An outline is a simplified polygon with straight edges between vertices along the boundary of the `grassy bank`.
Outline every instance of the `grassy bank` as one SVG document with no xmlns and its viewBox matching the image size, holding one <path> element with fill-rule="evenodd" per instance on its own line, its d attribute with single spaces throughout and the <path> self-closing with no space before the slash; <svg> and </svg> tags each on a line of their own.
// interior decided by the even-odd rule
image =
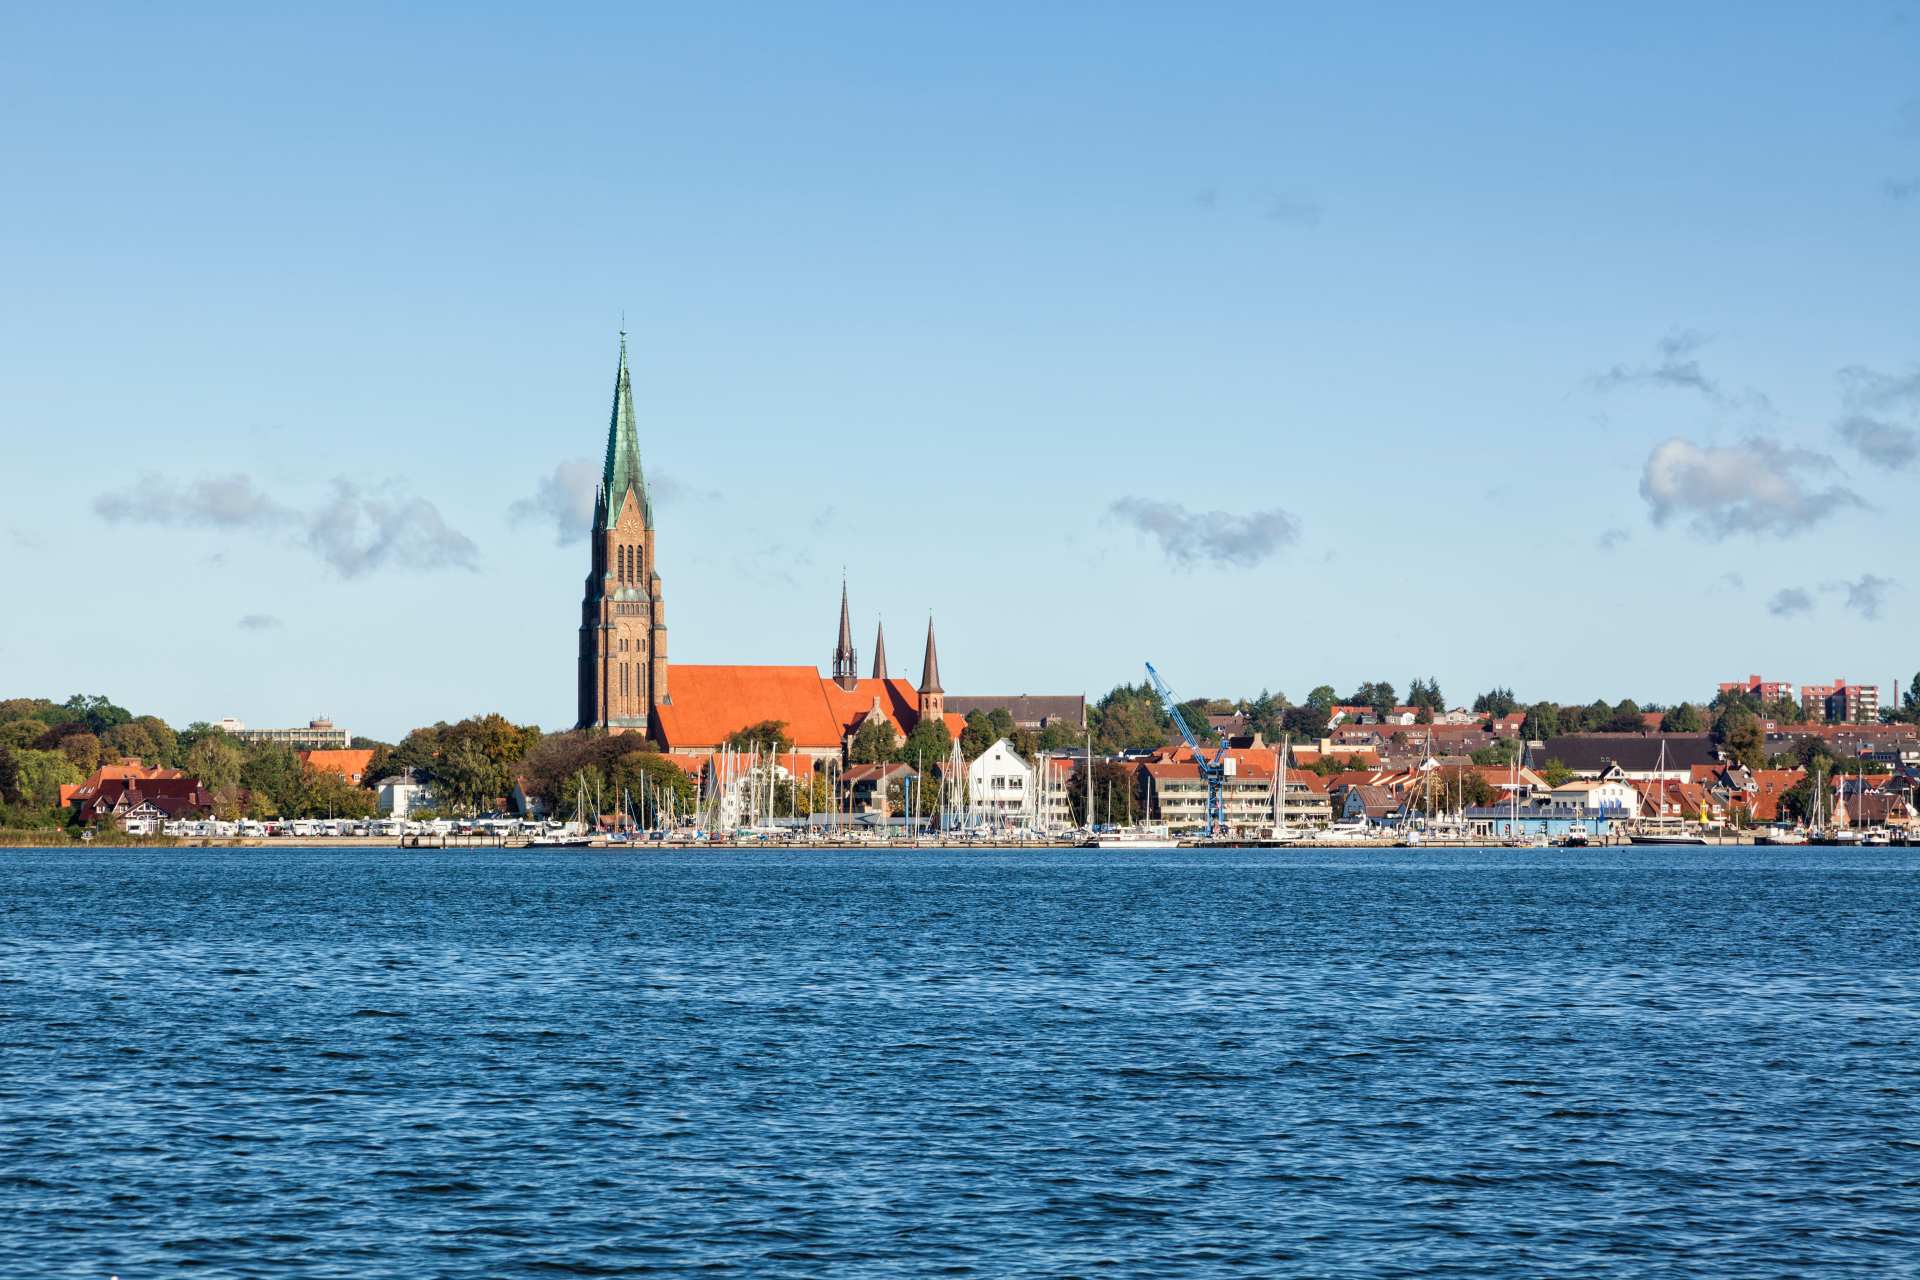
<svg viewBox="0 0 1920 1280">
<path fill-rule="evenodd" d="M 96 830 L 94 839 L 90 842 L 82 842 L 66 828 L 0 828 L 0 847 L 80 847 L 86 844 L 97 846 L 171 846 L 181 843 L 176 837 L 161 836 L 139 837 L 112 830 Z"/>
</svg>

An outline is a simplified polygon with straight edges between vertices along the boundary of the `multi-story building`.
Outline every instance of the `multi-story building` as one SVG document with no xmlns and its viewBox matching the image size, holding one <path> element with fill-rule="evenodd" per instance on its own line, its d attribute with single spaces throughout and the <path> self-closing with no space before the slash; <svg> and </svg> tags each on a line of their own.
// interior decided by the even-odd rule
<svg viewBox="0 0 1920 1280">
<path fill-rule="evenodd" d="M 1202 831 L 1206 825 L 1206 779 L 1200 776 L 1200 767 L 1191 760 L 1145 760 L 1137 766 L 1137 784 L 1149 818 L 1161 819 L 1171 831 Z M 1228 829 L 1237 835 L 1249 835 L 1273 824 L 1273 769 L 1227 757 L 1227 790 L 1224 795 Z"/>
<path fill-rule="evenodd" d="M 1037 792 L 1035 807 L 1037 828 L 1043 831 L 1060 832 L 1074 827 L 1071 791 L 1076 773 L 1085 755 L 1042 755 L 1036 780 Z"/>
<path fill-rule="evenodd" d="M 1832 684 L 1805 684 L 1801 690 L 1802 711 L 1809 720 L 1832 722 L 1872 723 L 1878 721 L 1880 706 L 1878 686 L 1849 684 L 1844 678 L 1837 678 Z"/>
<path fill-rule="evenodd" d="M 1037 800 L 1036 769 L 1013 750 L 1005 738 L 993 743 L 968 765 L 968 808 L 974 819 L 995 827 L 1013 827 L 1026 825 L 1032 820 Z"/>
<path fill-rule="evenodd" d="M 218 722 L 219 729 L 241 742 L 280 744 L 299 750 L 347 750 L 351 744 L 351 736 L 346 729 L 337 727 L 325 717 L 312 720 L 303 728 L 248 729 L 240 720 L 229 717 Z"/>
<path fill-rule="evenodd" d="M 1782 700 L 1792 700 L 1796 698 L 1796 688 L 1791 682 L 1763 680 L 1758 674 L 1750 674 L 1745 681 L 1722 682 L 1717 686 L 1720 693 L 1743 693 L 1754 697 L 1763 703 L 1773 703 Z"/>
</svg>

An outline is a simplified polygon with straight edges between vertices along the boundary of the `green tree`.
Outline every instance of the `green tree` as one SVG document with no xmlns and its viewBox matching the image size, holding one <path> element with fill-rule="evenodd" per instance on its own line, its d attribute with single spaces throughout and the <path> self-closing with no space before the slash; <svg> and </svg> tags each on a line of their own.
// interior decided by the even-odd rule
<svg viewBox="0 0 1920 1280">
<path fill-rule="evenodd" d="M 1136 786 L 1137 769 L 1119 762 L 1095 760 L 1093 768 L 1092 809 L 1094 823 L 1098 825 L 1129 825 L 1144 818 L 1145 814 Z M 1087 763 L 1083 760 L 1077 766 L 1066 789 L 1074 824 L 1082 826 L 1088 825 L 1087 804 Z"/>
<path fill-rule="evenodd" d="M 1445 712 L 1445 700 L 1436 678 L 1430 677 L 1424 680 L 1415 678 L 1410 684 L 1405 704 L 1434 713 Z M 1422 723 L 1432 723 L 1431 716 Z"/>
<path fill-rule="evenodd" d="M 66 735 L 60 739 L 57 749 L 84 773 L 89 773 L 97 767 L 101 760 L 102 745 L 98 737 L 88 732 L 80 732 Z"/>
<path fill-rule="evenodd" d="M 450 803 L 460 811 L 474 814 L 504 793 L 506 780 L 502 768 L 491 759 L 476 741 L 462 738 L 440 754 L 431 771 L 434 788 L 444 802 Z"/>
<path fill-rule="evenodd" d="M 76 694 L 61 705 L 60 710 L 67 718 L 83 722 L 88 732 L 98 737 L 112 728 L 130 721 L 133 717 L 125 708 L 115 705 L 103 695 L 84 695 Z"/>
<path fill-rule="evenodd" d="M 1564 784 L 1575 776 L 1573 771 L 1557 758 L 1549 758 L 1538 771 L 1541 777 L 1552 787 L 1556 788 Z"/>
<path fill-rule="evenodd" d="M 896 745 L 896 734 L 892 724 L 882 716 L 870 716 L 862 722 L 849 745 L 849 756 L 852 763 L 861 764 L 879 763 L 893 759 Z"/>
<path fill-rule="evenodd" d="M 1483 766 L 1502 766 L 1510 764 L 1518 758 L 1520 744 L 1518 739 L 1501 737 L 1488 746 L 1471 752 L 1470 758 L 1473 764 Z"/>
<path fill-rule="evenodd" d="M 1368 681 L 1361 684 L 1346 700 L 1346 705 L 1363 705 L 1372 709 L 1377 715 L 1384 717 L 1392 712 L 1397 703 L 1395 690 L 1392 683 Z"/>
<path fill-rule="evenodd" d="M 417 773 L 423 777 L 430 776 L 440 751 L 440 732 L 449 726 L 443 722 L 433 726 L 412 729 L 390 752 L 389 765 L 396 770 Z"/>
<path fill-rule="evenodd" d="M 29 748 L 46 734 L 48 727 L 45 722 L 30 717 L 0 723 L 0 746 L 19 748 Z"/>
<path fill-rule="evenodd" d="M 1474 769 L 1456 767 L 1432 770 L 1426 776 L 1417 808 L 1424 811 L 1446 812 L 1457 807 L 1483 807 L 1501 799 L 1501 793 Z"/>
<path fill-rule="evenodd" d="M 1287 707 L 1287 701 L 1284 695 L 1276 695 L 1263 688 L 1257 698 L 1243 701 L 1237 708 L 1246 719 L 1249 732 L 1270 740 L 1277 739 L 1283 731 L 1281 727 L 1281 718 Z"/>
<path fill-rule="evenodd" d="M 1088 710 L 1096 752 L 1115 753 L 1130 750 L 1152 750 L 1178 739 L 1158 696 L 1149 684 L 1118 685 Z"/>
<path fill-rule="evenodd" d="M 246 746 L 239 774 L 239 784 L 249 795 L 249 812 L 256 816 L 295 817 L 305 813 L 305 790 L 302 767 L 295 753 L 283 744 L 255 743 Z"/>
<path fill-rule="evenodd" d="M 935 718 L 927 717 L 919 720 L 894 755 L 895 759 L 929 771 L 944 765 L 952 744 L 951 736 L 944 722 Z"/>
<path fill-rule="evenodd" d="M 1804 722 L 1806 718 L 1804 709 L 1795 699 L 1783 697 L 1760 707 L 1760 715 L 1781 724 L 1799 724 Z"/>
<path fill-rule="evenodd" d="M 1315 703 L 1309 703 L 1302 706 L 1289 708 L 1281 715 L 1281 731 L 1297 742 L 1317 741 L 1326 735 L 1330 718 L 1328 707 Z"/>
<path fill-rule="evenodd" d="M 159 742 L 146 725 L 136 720 L 109 728 L 101 738 L 103 758 L 136 758 L 148 763 L 161 763 L 163 755 Z M 169 730 L 169 740 L 173 737 Z"/>
<path fill-rule="evenodd" d="M 963 755 L 970 760 L 975 759 L 992 745 L 995 739 L 986 714 L 976 708 L 967 715 L 961 737 Z"/>
<path fill-rule="evenodd" d="M 372 792 L 352 784 L 338 773 L 308 767 L 303 771 L 300 808 L 305 817 L 363 818 L 372 816 L 376 807 L 376 798 Z"/>
<path fill-rule="evenodd" d="M 0 748 L 7 762 L 0 770 L 9 777 L 0 781 L 0 803 L 7 811 L 0 825 L 39 827 L 56 826 L 65 816 L 59 807 L 59 787 L 84 782 L 85 776 L 64 753 L 16 747 Z"/>
<path fill-rule="evenodd" d="M 683 814 L 690 812 L 698 796 L 698 786 L 691 776 L 658 752 L 650 750 L 629 750 L 615 758 L 608 780 L 607 791 L 616 796 L 624 794 L 632 797 L 636 810 L 647 823 L 652 821 L 656 805 L 670 804 L 673 812 Z M 782 783 L 781 788 L 790 792 L 781 801 L 789 810 L 793 802 L 791 784 Z M 801 780 L 803 790 L 811 778 L 809 774 Z"/>
<path fill-rule="evenodd" d="M 1329 712 L 1338 702 L 1337 696 L 1332 686 L 1322 684 L 1314 688 L 1307 697 L 1307 704 L 1318 707 Z"/>
<path fill-rule="evenodd" d="M 1504 717 L 1518 709 L 1519 705 L 1510 687 L 1496 687 L 1477 696 L 1472 705 L 1472 711 L 1494 718 Z"/>
<path fill-rule="evenodd" d="M 793 742 L 787 731 L 786 721 L 766 720 L 742 728 L 729 735 L 724 742 L 727 746 L 740 752 L 752 749 L 786 751 L 792 747 Z"/>
<path fill-rule="evenodd" d="M 1555 704 L 1547 702 L 1538 702 L 1528 708 L 1522 727 L 1522 734 L 1530 740 L 1543 740 L 1561 735 L 1564 731 L 1560 708 Z"/>
<path fill-rule="evenodd" d="M 1082 744 L 1083 739 L 1080 731 L 1074 727 L 1057 721 L 1048 724 L 1042 729 L 1034 746 L 1035 751 L 1048 752 Z"/>
<path fill-rule="evenodd" d="M 1764 734 L 1758 720 L 1750 714 L 1729 727 L 1723 745 L 1737 763 L 1750 769 L 1763 768 L 1766 762 Z"/>
<path fill-rule="evenodd" d="M 199 738 L 186 753 L 183 768 L 207 789 L 216 793 L 224 789 L 237 789 L 245 756 L 241 747 L 229 736 L 217 731 Z"/>
<path fill-rule="evenodd" d="M 1210 700 L 1202 698 L 1189 700 L 1179 705 L 1180 715 L 1195 739 L 1203 744 L 1217 744 L 1221 736 L 1208 720 L 1212 705 Z"/>
<path fill-rule="evenodd" d="M 1705 731 L 1706 725 L 1698 708 L 1689 703 L 1683 703 L 1664 714 L 1661 724 L 1662 731 L 1666 733 L 1697 733 Z"/>
</svg>

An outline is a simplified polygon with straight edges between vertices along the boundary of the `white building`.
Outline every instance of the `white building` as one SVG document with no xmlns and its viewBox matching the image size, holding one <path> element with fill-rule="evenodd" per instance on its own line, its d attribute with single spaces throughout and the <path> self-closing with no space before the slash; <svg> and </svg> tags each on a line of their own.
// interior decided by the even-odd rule
<svg viewBox="0 0 1920 1280">
<path fill-rule="evenodd" d="M 234 717 L 223 717 L 217 726 L 225 733 L 243 743 L 269 743 L 310 750 L 349 749 L 352 745 L 350 732 L 335 725 L 325 717 L 311 720 L 305 728 L 251 729 Z"/>
<path fill-rule="evenodd" d="M 377 811 L 382 815 L 404 819 L 416 810 L 430 807 L 436 802 L 429 784 L 417 781 L 407 774 L 396 774 L 376 782 Z"/>
<path fill-rule="evenodd" d="M 1615 769 L 1611 776 L 1599 779 L 1573 779 L 1549 791 L 1548 799 L 1551 804 L 1575 806 L 1590 814 L 1631 818 L 1637 815 L 1639 804 L 1639 793 Z"/>
<path fill-rule="evenodd" d="M 992 744 L 968 766 L 969 808 L 975 819 L 996 827 L 1013 827 L 1030 824 L 1035 816 L 1036 793 L 1034 768 L 1011 748 L 1004 737 Z"/>
</svg>

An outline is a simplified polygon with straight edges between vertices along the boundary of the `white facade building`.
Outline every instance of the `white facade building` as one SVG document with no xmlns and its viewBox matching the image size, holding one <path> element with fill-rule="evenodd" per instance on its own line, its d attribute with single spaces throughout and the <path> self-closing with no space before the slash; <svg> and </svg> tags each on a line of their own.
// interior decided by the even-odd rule
<svg viewBox="0 0 1920 1280">
<path fill-rule="evenodd" d="M 1034 767 L 1013 751 L 1004 737 L 992 744 L 968 766 L 969 810 L 975 819 L 996 827 L 1011 827 L 1029 824 L 1034 820 L 1036 797 Z"/>
<path fill-rule="evenodd" d="M 1576 806 L 1593 815 L 1606 814 L 1631 818 L 1638 815 L 1639 794 L 1630 784 L 1619 776 L 1600 779 L 1573 779 L 1548 792 L 1548 799 L 1552 804 Z"/>
<path fill-rule="evenodd" d="M 409 776 L 402 774 L 382 779 L 376 784 L 377 810 L 382 815 L 405 819 L 415 810 L 433 806 L 434 798 L 429 784 L 417 781 Z"/>
</svg>

